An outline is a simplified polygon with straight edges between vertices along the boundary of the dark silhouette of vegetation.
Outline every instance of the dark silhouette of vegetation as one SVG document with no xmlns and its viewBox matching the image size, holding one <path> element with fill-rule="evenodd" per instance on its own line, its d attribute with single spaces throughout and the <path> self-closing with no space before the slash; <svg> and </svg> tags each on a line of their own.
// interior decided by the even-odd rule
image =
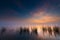
<svg viewBox="0 0 60 40">
<path fill-rule="evenodd" d="M 20 28 L 20 34 L 27 33 L 29 34 L 29 29 L 25 28 L 24 29 Z"/>
<path fill-rule="evenodd" d="M 32 32 L 33 33 L 37 35 L 38 34 L 37 29 L 33 29 Z"/>
<path fill-rule="evenodd" d="M 43 34 L 48 31 L 47 30 L 47 29 L 43 27 L 42 30 L 43 30 Z"/>
<path fill-rule="evenodd" d="M 53 27 L 53 30 L 55 37 L 57 33 L 58 34 L 60 35 L 59 28 L 57 27 Z"/>
<path fill-rule="evenodd" d="M 47 31 L 47 29 L 43 27 L 43 29 L 42 27 L 43 32 Z"/>
<path fill-rule="evenodd" d="M 6 28 L 3 27 L 1 30 L 1 34 L 2 36 L 5 32 L 6 30 Z"/>
<path fill-rule="evenodd" d="M 50 35 L 52 35 L 52 31 L 51 27 L 48 27 L 48 31 Z"/>
</svg>

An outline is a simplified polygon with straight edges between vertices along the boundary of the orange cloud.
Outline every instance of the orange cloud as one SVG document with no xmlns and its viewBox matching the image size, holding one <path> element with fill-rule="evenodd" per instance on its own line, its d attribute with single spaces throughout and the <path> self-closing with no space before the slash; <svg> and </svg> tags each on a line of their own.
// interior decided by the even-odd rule
<svg viewBox="0 0 60 40">
<path fill-rule="evenodd" d="M 47 13 L 47 12 L 43 10 L 41 11 L 36 12 L 32 15 L 33 16 L 26 19 L 22 19 L 24 20 L 17 18 L 11 18 L 10 20 L 10 18 L 4 22 L 8 21 L 9 23 L 9 21 L 21 23 L 49 23 L 60 22 L 60 16 L 53 15 L 52 13 Z"/>
<path fill-rule="evenodd" d="M 60 22 L 60 17 L 53 15 L 52 15 L 49 13 L 47 13 L 43 11 L 44 12 L 39 12 L 34 14 L 34 16 L 33 14 L 31 18 L 26 19 L 26 22 L 33 23 L 49 23 L 56 22 Z"/>
</svg>

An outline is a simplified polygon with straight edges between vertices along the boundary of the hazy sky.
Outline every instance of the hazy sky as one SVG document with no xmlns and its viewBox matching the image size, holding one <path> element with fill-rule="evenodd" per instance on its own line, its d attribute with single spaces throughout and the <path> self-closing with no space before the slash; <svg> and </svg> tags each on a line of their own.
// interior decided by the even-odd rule
<svg viewBox="0 0 60 40">
<path fill-rule="evenodd" d="M 54 23 L 59 24 L 60 24 L 60 0 L 0 0 L 0 23 L 4 22 L 2 23 L 7 22 L 14 22 L 12 21 L 17 22 L 23 22 L 36 23 L 49 23 L 56 24 Z"/>
</svg>

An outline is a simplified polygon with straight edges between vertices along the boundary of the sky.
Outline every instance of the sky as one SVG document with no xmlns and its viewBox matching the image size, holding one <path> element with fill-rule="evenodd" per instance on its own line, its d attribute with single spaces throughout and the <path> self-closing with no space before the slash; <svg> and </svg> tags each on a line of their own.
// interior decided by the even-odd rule
<svg viewBox="0 0 60 40">
<path fill-rule="evenodd" d="M 60 0 L 0 0 L 0 24 L 7 23 L 7 22 L 10 23 L 14 22 L 17 23 L 23 23 L 21 22 L 28 23 L 34 23 L 39 24 L 37 23 L 48 24 L 60 24 Z"/>
</svg>

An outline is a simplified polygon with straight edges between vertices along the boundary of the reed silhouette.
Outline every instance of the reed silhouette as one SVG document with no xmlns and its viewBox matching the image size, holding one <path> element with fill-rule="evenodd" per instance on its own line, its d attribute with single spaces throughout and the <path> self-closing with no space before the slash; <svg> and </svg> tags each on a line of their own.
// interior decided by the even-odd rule
<svg viewBox="0 0 60 40">
<path fill-rule="evenodd" d="M 52 31 L 51 27 L 48 27 L 48 31 L 49 35 L 53 36 L 52 35 Z"/>
<path fill-rule="evenodd" d="M 59 27 L 53 27 L 53 30 L 55 37 L 57 34 L 60 35 L 60 32 Z"/>
</svg>

